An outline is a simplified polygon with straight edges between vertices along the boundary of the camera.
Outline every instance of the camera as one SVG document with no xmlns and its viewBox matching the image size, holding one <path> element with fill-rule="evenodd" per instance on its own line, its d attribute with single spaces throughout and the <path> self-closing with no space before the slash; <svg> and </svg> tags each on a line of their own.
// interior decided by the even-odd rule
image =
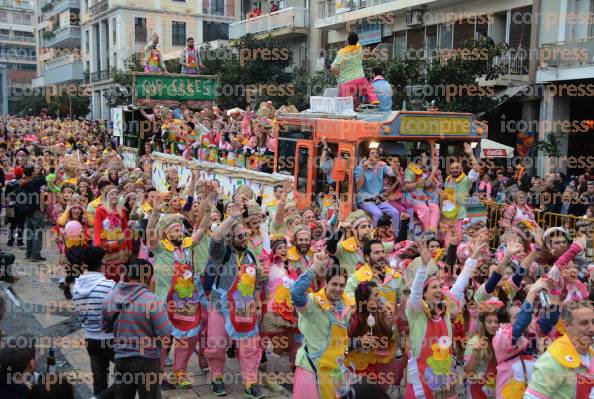
<svg viewBox="0 0 594 399">
<path fill-rule="evenodd" d="M 578 274 L 577 278 L 583 283 L 587 283 L 589 278 L 588 272 L 584 270 L 581 270 Z"/>
</svg>

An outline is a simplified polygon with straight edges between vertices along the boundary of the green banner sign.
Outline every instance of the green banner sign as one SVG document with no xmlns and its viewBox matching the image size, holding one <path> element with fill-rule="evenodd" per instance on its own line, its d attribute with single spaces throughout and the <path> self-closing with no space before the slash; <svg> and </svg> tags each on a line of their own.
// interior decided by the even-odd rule
<svg viewBox="0 0 594 399">
<path fill-rule="evenodd" d="M 144 102 L 158 100 L 185 101 L 215 100 L 215 86 L 216 82 L 214 76 L 198 75 L 166 74 L 150 73 L 139 73 L 134 75 L 134 87 L 135 89 L 134 102 Z"/>
</svg>

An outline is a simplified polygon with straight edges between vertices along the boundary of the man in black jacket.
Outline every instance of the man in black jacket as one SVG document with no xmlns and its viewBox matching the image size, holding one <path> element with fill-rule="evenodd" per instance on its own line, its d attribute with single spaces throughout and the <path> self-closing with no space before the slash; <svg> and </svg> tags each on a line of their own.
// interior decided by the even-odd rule
<svg viewBox="0 0 594 399">
<path fill-rule="evenodd" d="M 30 259 L 33 263 L 46 260 L 41 254 L 43 235 L 44 218 L 41 209 L 41 189 L 45 184 L 45 177 L 38 166 L 27 166 L 24 171 L 25 176 L 21 182 L 21 186 L 26 194 L 26 198 L 17 199 L 17 202 L 25 201 L 24 210 L 26 217 L 25 229 L 26 249 L 26 259 Z"/>
<path fill-rule="evenodd" d="M 24 237 L 25 213 L 20 208 L 20 204 L 17 208 L 16 198 L 24 196 L 18 194 L 22 192 L 20 181 L 23 175 L 23 167 L 15 167 L 13 170 L 14 179 L 7 182 L 5 192 L 7 208 L 6 209 L 6 220 L 9 225 L 8 235 L 9 234 L 7 245 L 11 247 L 14 246 L 15 237 L 17 241 L 17 246 L 24 246 Z"/>
</svg>

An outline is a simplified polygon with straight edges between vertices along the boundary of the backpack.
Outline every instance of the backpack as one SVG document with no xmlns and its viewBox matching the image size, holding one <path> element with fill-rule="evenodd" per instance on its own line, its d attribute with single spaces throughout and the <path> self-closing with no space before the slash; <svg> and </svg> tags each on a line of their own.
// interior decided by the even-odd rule
<svg viewBox="0 0 594 399">
<path fill-rule="evenodd" d="M 209 257 L 207 265 L 205 269 L 204 276 L 204 281 L 203 286 L 206 291 L 211 291 L 213 286 L 218 286 L 218 269 L 213 260 Z M 233 252 L 230 247 L 227 247 L 227 250 L 221 264 L 222 265 L 226 264 L 229 260 Z M 246 249 L 246 254 L 254 264 L 257 264 L 255 256 L 250 251 Z"/>
</svg>

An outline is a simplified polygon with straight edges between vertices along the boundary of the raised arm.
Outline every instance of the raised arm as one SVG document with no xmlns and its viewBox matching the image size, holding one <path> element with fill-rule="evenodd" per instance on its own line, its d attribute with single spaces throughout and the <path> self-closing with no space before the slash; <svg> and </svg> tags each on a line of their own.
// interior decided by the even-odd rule
<svg viewBox="0 0 594 399">
<path fill-rule="evenodd" d="M 322 252 L 314 254 L 312 266 L 305 273 L 301 274 L 291 289 L 291 298 L 292 302 L 298 309 L 306 306 L 308 301 L 306 291 L 311 286 L 311 282 L 315 279 L 317 275 L 322 274 L 328 262 L 328 255 Z"/>
<path fill-rule="evenodd" d="M 357 189 L 359 190 L 363 188 L 365 184 L 365 174 L 368 168 L 368 160 L 365 158 L 363 158 L 360 165 L 354 170 L 354 174 L 356 181 L 357 185 Z"/>
<path fill-rule="evenodd" d="M 141 114 L 145 119 L 150 120 L 151 120 L 152 116 L 149 116 L 143 108 L 140 108 L 138 109 Z"/>
<path fill-rule="evenodd" d="M 285 208 L 287 201 L 289 193 L 291 192 L 293 188 L 292 184 L 290 180 L 285 180 L 283 183 L 283 193 L 277 207 L 274 220 L 275 225 L 280 226 L 284 223 L 285 215 Z"/>
<path fill-rule="evenodd" d="M 200 224 L 195 230 L 192 236 L 192 241 L 196 244 L 200 243 L 209 226 L 211 222 L 211 210 L 214 204 L 212 199 L 208 199 L 204 201 L 205 205 L 204 204 L 205 211 L 200 219 Z"/>
<path fill-rule="evenodd" d="M 523 303 L 515 321 L 512 327 L 512 344 L 515 345 L 517 341 L 524 333 L 529 326 L 532 320 L 532 316 L 534 309 L 534 305 L 537 295 L 543 290 L 547 289 L 546 281 L 543 279 L 539 279 L 531 286 Z"/>
<path fill-rule="evenodd" d="M 462 270 L 460 274 L 456 280 L 450 291 L 452 295 L 458 302 L 462 303 L 465 299 L 464 291 L 465 291 L 475 270 L 478 263 L 477 259 L 479 259 L 487 243 L 482 244 L 477 246 L 469 259 L 467 259 Z"/>
<path fill-rule="evenodd" d="M 477 159 L 474 154 L 472 147 L 470 143 L 464 143 L 464 151 L 467 155 L 469 158 L 471 164 L 471 168 L 476 174 L 480 173 L 480 165 Z M 470 179 L 474 181 L 477 179 Z M 470 175 L 469 173 L 469 177 L 471 177 Z"/>
<path fill-rule="evenodd" d="M 149 248 L 154 248 L 158 245 L 159 239 L 157 234 L 156 227 L 159 221 L 160 214 L 163 204 L 163 200 L 160 194 L 155 199 L 152 205 L 153 205 L 149 219 L 147 224 L 146 233 L 146 243 Z"/>
<path fill-rule="evenodd" d="M 231 228 L 235 222 L 240 219 L 243 212 L 242 208 L 239 204 L 233 203 L 230 208 L 229 213 L 229 217 L 222 222 L 215 230 L 212 234 L 211 238 L 214 240 L 220 241 L 230 232 Z"/>
<path fill-rule="evenodd" d="M 431 255 L 427 247 L 427 242 L 424 240 L 418 244 L 420 255 L 423 263 L 418 267 L 413 281 L 411 287 L 411 292 L 407 302 L 406 306 L 416 311 L 420 311 L 422 306 L 422 302 L 423 286 L 427 278 L 428 272 L 427 266 L 431 259 Z"/>
<path fill-rule="evenodd" d="M 434 183 L 435 177 L 438 169 L 439 163 L 439 159 L 435 156 L 432 161 L 432 166 L 430 174 L 425 180 L 424 185 L 425 188 L 430 188 Z"/>
</svg>

